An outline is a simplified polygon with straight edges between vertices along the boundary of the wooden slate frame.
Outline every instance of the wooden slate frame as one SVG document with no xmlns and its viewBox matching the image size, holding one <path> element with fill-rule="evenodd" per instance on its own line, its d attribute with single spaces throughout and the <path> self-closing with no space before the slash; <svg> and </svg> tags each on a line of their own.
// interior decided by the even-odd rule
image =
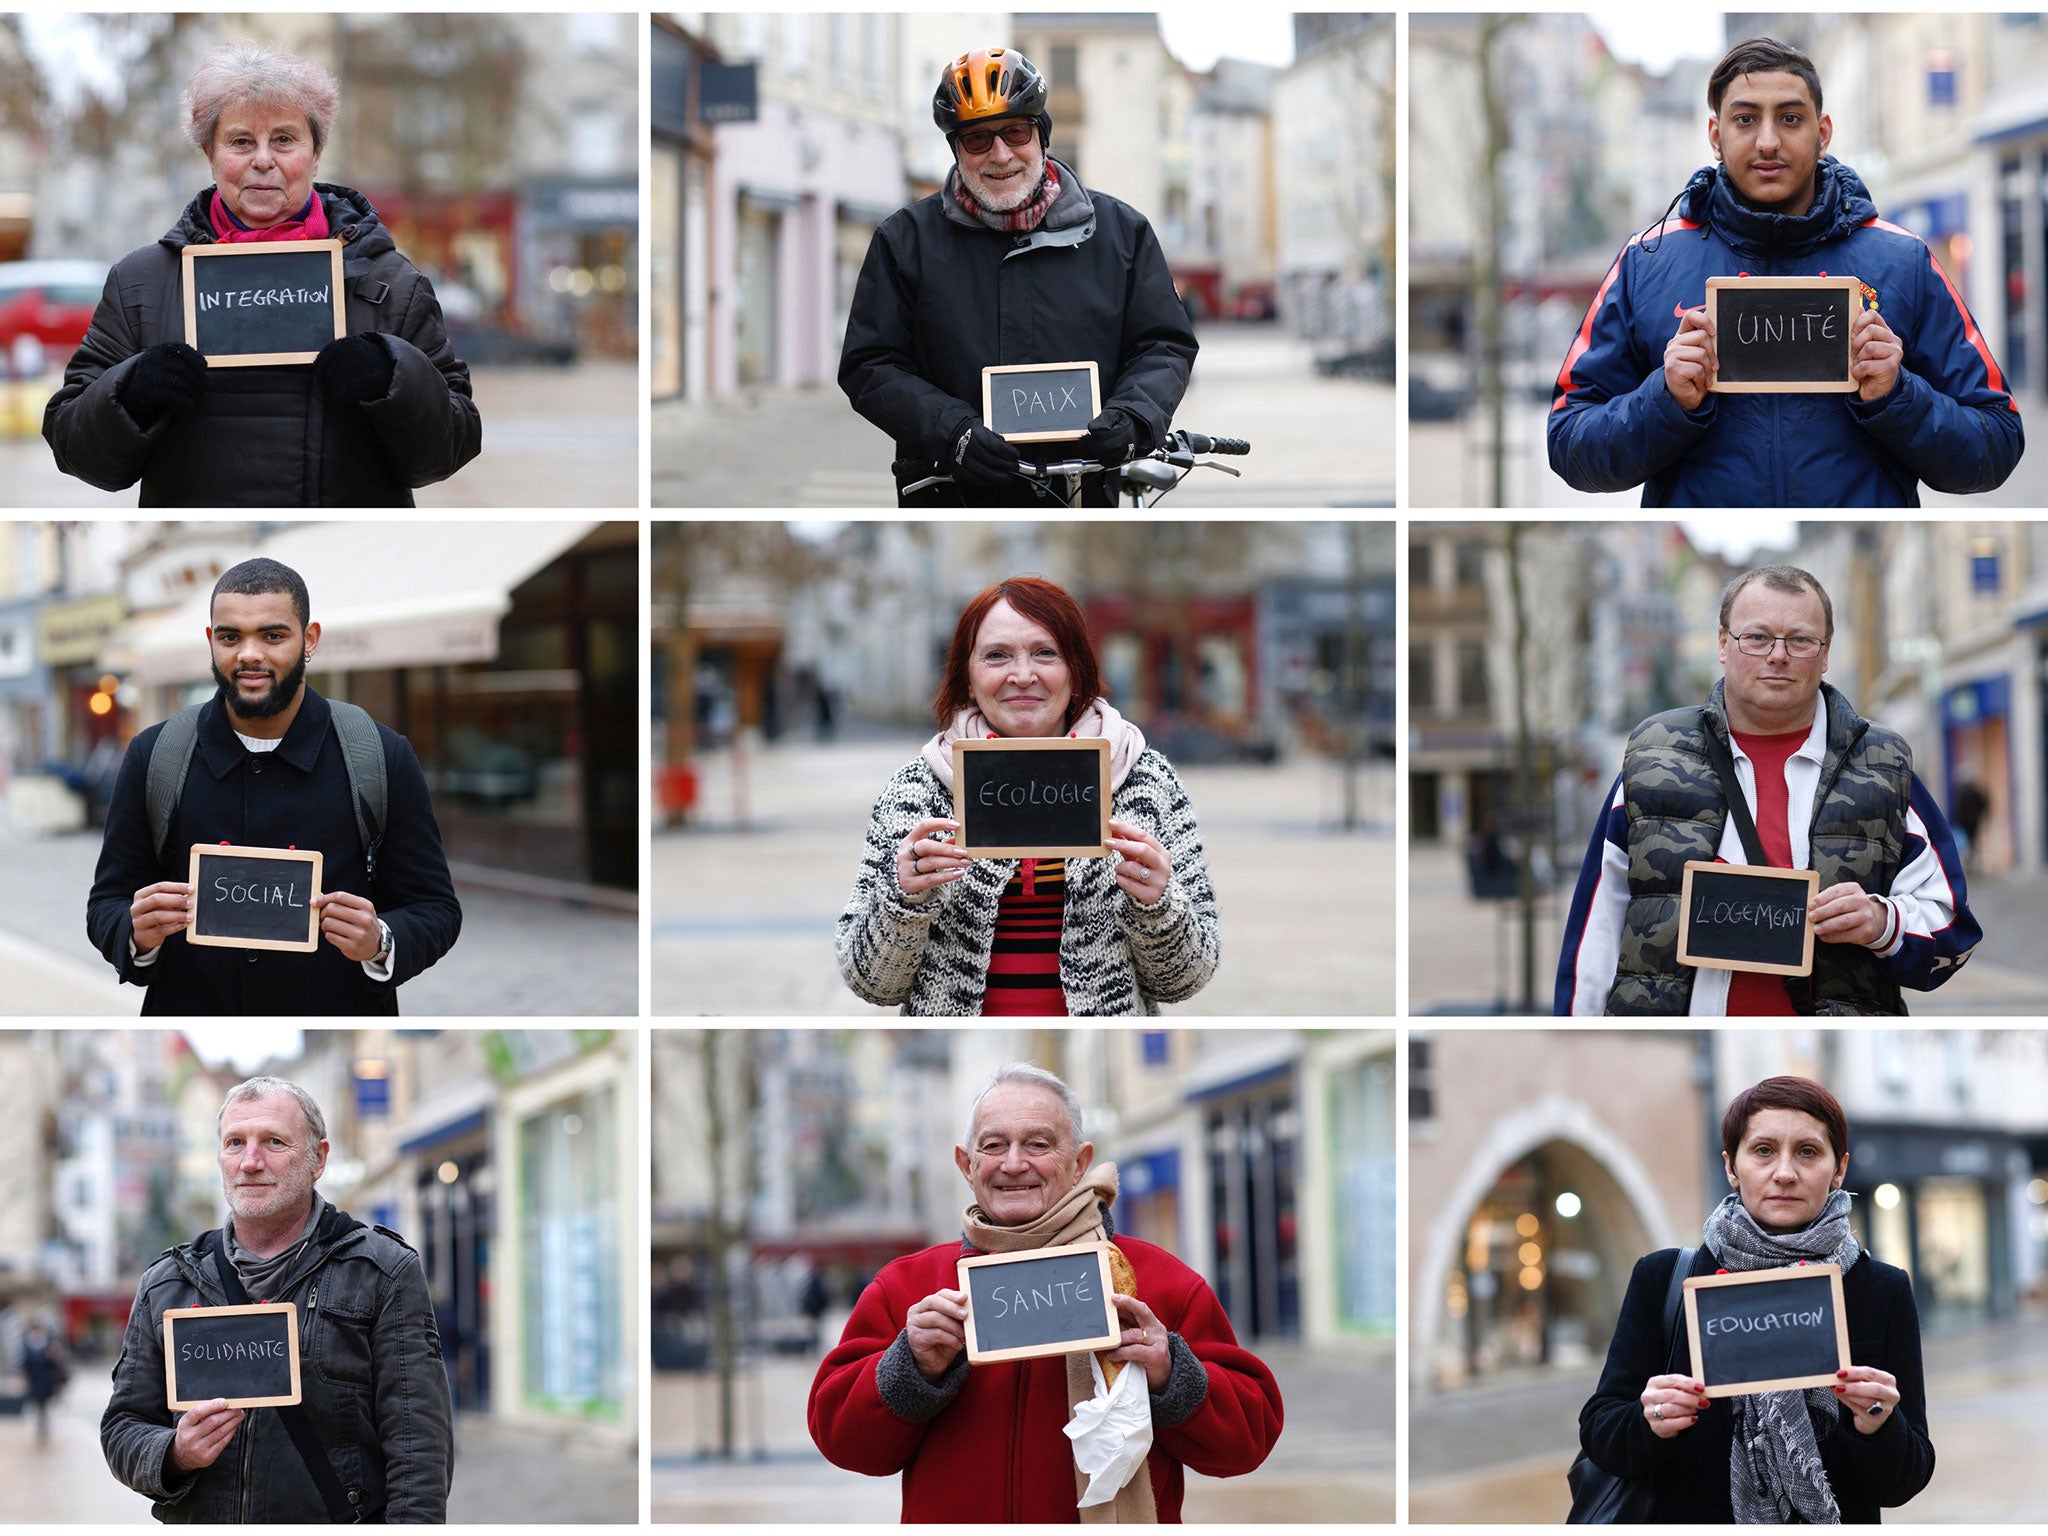
<svg viewBox="0 0 2048 1536">
<path fill-rule="evenodd" d="M 1110 753 L 1107 738 L 1021 737 L 971 740 L 957 738 L 952 745 L 954 777 L 953 794 L 953 819 L 959 823 L 957 851 L 974 858 L 1048 858 L 1103 857 L 1109 855 L 1107 826 L 1111 808 Z M 1102 841 L 1090 845 L 976 847 L 966 842 L 968 826 L 965 759 L 969 753 L 1015 751 L 1071 750 L 1092 751 L 1099 754 L 1097 807 Z"/>
<path fill-rule="evenodd" d="M 996 377 L 1039 372 L 1085 370 L 1089 379 L 1090 401 L 1090 419 L 1101 414 L 1101 406 L 1098 365 L 1092 360 L 1074 362 L 1026 365 L 987 365 L 982 371 L 983 399 L 982 424 L 993 430 L 993 390 Z M 998 434 L 1011 443 L 1062 442 L 1077 440 L 1086 434 L 1086 428 L 1037 433 Z"/>
<path fill-rule="evenodd" d="M 970 1365 L 1097 1351 L 1121 1347 L 1123 1328 L 1114 1308 L 1114 1281 L 1107 1240 L 1029 1250 L 1016 1253 L 983 1255 L 961 1258 L 957 1265 L 958 1288 L 969 1296 L 966 1326 L 967 1352 Z M 1105 1333 L 1100 1337 L 987 1351 L 979 1349 L 968 1274 L 973 1269 L 1094 1251 L 1098 1263 L 1105 1313 Z"/>
<path fill-rule="evenodd" d="M 1692 860 L 1684 864 L 1680 899 L 1677 961 L 1693 967 L 1789 976 L 1806 976 L 1812 973 L 1815 942 L 1815 925 L 1811 906 L 1818 889 L 1818 872 L 1810 870 L 1791 870 L 1770 866 L 1735 865 L 1713 861 Z M 1788 883 L 1805 883 L 1807 897 L 1802 963 L 1796 966 L 1736 961 L 1689 953 L 1694 872 L 1703 870 L 1718 874 L 1777 877 Z"/>
<path fill-rule="evenodd" d="M 313 241 L 266 241 L 184 246 L 182 253 L 182 299 L 185 343 L 198 351 L 196 260 L 240 255 L 326 251 L 330 257 L 334 340 L 347 335 L 344 296 L 342 242 L 333 239 Z M 317 351 L 207 355 L 208 367 L 238 367 L 310 364 L 318 356 Z"/>
<path fill-rule="evenodd" d="M 185 931 L 186 942 L 196 945 L 307 953 L 317 950 L 319 943 L 319 912 L 310 904 L 310 898 L 321 894 L 325 855 L 319 850 L 295 850 L 215 844 L 194 844 L 191 848 L 189 883 L 194 887 L 191 924 Z M 199 928 L 199 888 L 201 859 L 206 856 L 284 860 L 311 865 L 313 879 L 308 908 L 308 935 L 305 941 L 286 941 L 203 934 Z"/>
<path fill-rule="evenodd" d="M 277 1313 L 286 1317 L 291 1390 L 288 1396 L 224 1399 L 231 1406 L 243 1408 L 285 1406 L 299 1403 L 302 1398 L 302 1387 L 297 1310 L 295 1303 L 286 1302 L 170 1309 L 161 1314 L 161 1324 L 168 1405 L 172 1411 L 186 1411 L 201 1407 L 215 1399 L 180 1400 L 177 1391 L 175 1364 L 175 1322 L 183 1318 L 215 1319 L 236 1314 Z"/>
<path fill-rule="evenodd" d="M 1720 330 L 1718 296 L 1723 289 L 1745 290 L 1764 289 L 1844 290 L 1851 298 L 1851 321 L 1859 311 L 1862 283 L 1855 276 L 1772 277 L 1715 277 L 1707 279 L 1705 306 L 1709 323 L 1713 326 L 1717 349 Z M 1722 382 L 1718 377 L 1707 387 L 1712 393 L 1855 393 L 1861 386 L 1848 372 L 1853 366 L 1853 351 L 1844 339 L 1845 369 L 1842 380 Z"/>
<path fill-rule="evenodd" d="M 1829 1279 L 1839 1363 L 1837 1370 L 1849 1368 L 1852 1363 L 1843 1294 L 1841 1266 L 1829 1262 L 1689 1278 L 1682 1282 L 1692 1377 L 1705 1383 L 1699 1328 L 1697 1289 L 1813 1278 L 1825 1275 Z M 1706 1386 L 1705 1396 L 1715 1398 L 1834 1385 L 1838 1379 L 1835 1370 L 1820 1374 Z"/>
</svg>

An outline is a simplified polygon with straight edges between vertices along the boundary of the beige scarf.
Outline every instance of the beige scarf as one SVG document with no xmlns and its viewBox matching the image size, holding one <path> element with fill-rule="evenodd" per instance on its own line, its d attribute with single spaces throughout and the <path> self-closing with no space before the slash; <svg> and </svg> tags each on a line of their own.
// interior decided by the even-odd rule
<svg viewBox="0 0 2048 1536">
<path fill-rule="evenodd" d="M 1009 1253 L 1110 1239 L 1102 1218 L 1101 1206 L 1114 1203 L 1119 1187 L 1115 1163 L 1096 1163 L 1070 1192 L 1039 1218 L 1020 1226 L 1004 1227 L 991 1224 L 977 1203 L 970 1203 L 963 1213 L 963 1236 L 970 1245 L 987 1253 Z M 1081 1523 L 1159 1523 L 1147 1462 L 1110 1504 L 1077 1510 Z M 1069 1412 L 1095 1394 L 1088 1353 L 1065 1356 L 1066 1381 Z M 1076 1469 L 1076 1501 L 1086 1490 L 1087 1478 Z"/>
<path fill-rule="evenodd" d="M 1111 789 L 1119 789 L 1147 747 L 1142 731 L 1119 714 L 1105 699 L 1098 697 L 1078 715 L 1067 735 L 1078 738 L 1106 738 L 1111 744 Z M 950 724 L 925 743 L 920 753 L 949 793 L 953 788 L 952 743 L 958 739 L 982 740 L 994 733 L 976 708 L 970 707 L 957 712 Z"/>
</svg>

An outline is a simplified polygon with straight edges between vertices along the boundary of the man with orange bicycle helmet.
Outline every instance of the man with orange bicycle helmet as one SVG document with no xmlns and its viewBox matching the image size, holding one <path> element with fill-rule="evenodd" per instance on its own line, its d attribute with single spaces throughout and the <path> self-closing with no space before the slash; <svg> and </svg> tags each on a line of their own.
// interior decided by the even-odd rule
<svg viewBox="0 0 2048 1536">
<path fill-rule="evenodd" d="M 1022 53 L 1010 48 L 983 48 L 962 55 L 944 68 L 932 103 L 935 123 L 950 140 L 968 126 L 1003 119 L 1026 119 L 1038 126 L 1041 148 L 1049 145 L 1051 119 L 1045 109 L 1050 91 L 1042 74 Z"/>
</svg>

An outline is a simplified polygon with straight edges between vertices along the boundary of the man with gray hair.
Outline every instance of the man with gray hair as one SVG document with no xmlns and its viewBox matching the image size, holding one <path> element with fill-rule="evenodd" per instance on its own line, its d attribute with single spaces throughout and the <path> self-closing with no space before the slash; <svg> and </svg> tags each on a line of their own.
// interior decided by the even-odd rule
<svg viewBox="0 0 2048 1536">
<path fill-rule="evenodd" d="M 962 1214 L 962 1236 L 892 1261 L 870 1283 L 812 1385 L 808 1417 L 813 1440 L 833 1464 L 874 1476 L 901 1475 L 904 1522 L 1179 1522 L 1186 1467 L 1217 1478 L 1248 1472 L 1262 1463 L 1281 1431 L 1282 1407 L 1277 1384 L 1264 1364 L 1240 1345 L 1209 1284 L 1163 1248 L 1116 1233 L 1110 1210 L 1119 1189 L 1115 1164 L 1096 1164 L 1092 1144 L 1082 1140 L 1079 1100 L 1058 1076 L 1035 1066 L 1015 1062 L 1000 1069 L 975 1099 L 955 1162 L 975 1197 Z M 970 1365 L 966 1355 L 967 1296 L 957 1288 L 957 1261 L 975 1253 L 1013 1253 L 1111 1239 L 1126 1262 L 1131 1289 L 1113 1297 L 1123 1326 L 1120 1345 L 1099 1358 L 1143 1373 L 1152 1431 L 1151 1451 L 1108 1505 L 1099 1503 L 1086 1474 L 1060 1475 L 1076 1461 L 1065 1431 L 1073 1410 L 1095 1394 L 1087 1355 L 1047 1356 Z"/>
<path fill-rule="evenodd" d="M 229 1090 L 217 1118 L 219 1167 L 230 1218 L 223 1227 L 164 1253 L 141 1277 L 101 1428 L 102 1450 L 115 1477 L 152 1500 L 155 1517 L 167 1523 L 445 1523 L 453 1454 L 450 1397 L 429 1291 L 418 1254 L 393 1232 L 359 1222 L 323 1199 L 315 1187 L 330 1153 L 321 1107 L 301 1086 L 278 1077 L 256 1077 Z M 168 1408 L 161 1316 L 174 1308 L 247 1304 L 250 1300 L 296 1304 L 303 1400 L 294 1406 L 242 1408 L 219 1399 L 179 1413 Z"/>
<path fill-rule="evenodd" d="M 1662 712 L 1635 727 L 1603 818 L 1594 831 L 1568 917 L 1557 975 L 1554 1013 L 1636 1015 L 1905 1014 L 1901 989 L 1933 990 L 1965 963 L 1982 934 L 1967 905 L 1965 876 L 1946 819 L 1914 769 L 1905 738 L 1860 717 L 1845 697 L 1822 680 L 1834 631 L 1833 602 L 1810 572 L 1776 563 L 1747 570 L 1726 585 L 1719 608 L 1719 656 L 1725 672 L 1704 705 Z M 1808 908 L 1816 942 L 1810 977 L 1695 967 L 1678 960 L 1679 900 L 1688 861 L 1815 870 L 1819 881 Z"/>
</svg>

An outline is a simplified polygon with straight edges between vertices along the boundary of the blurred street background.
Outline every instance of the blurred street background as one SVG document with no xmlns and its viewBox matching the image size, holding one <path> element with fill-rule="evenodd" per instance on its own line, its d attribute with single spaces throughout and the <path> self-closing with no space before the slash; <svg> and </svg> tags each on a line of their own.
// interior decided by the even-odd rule
<svg viewBox="0 0 2048 1536">
<path fill-rule="evenodd" d="M 1828 522 L 1731 515 L 1706 523 L 1411 523 L 1409 531 L 1409 1007 L 1414 1014 L 1549 1013 L 1562 926 L 1589 840 L 1619 771 L 1628 732 L 1653 712 L 1703 702 L 1721 673 L 1716 651 L 1719 590 L 1729 578 L 1755 565 L 1784 560 L 1812 572 L 1833 597 L 1837 629 L 1826 678 L 1866 717 L 1901 733 L 1913 749 L 1915 771 L 1955 824 L 1961 791 L 1973 786 L 1985 804 L 1964 857 L 1971 906 L 1987 935 L 1967 965 L 1935 992 L 1906 994 L 1914 1014 L 2041 1015 L 2048 998 L 2048 842 L 2048 527 L 2038 522 Z M 1517 656 L 1517 607 L 1525 639 Z"/>
<path fill-rule="evenodd" d="M 211 176 L 176 115 L 179 95 L 198 61 L 217 44 L 247 38 L 280 46 L 325 66 L 341 81 L 341 106 L 317 179 L 355 187 L 376 207 L 402 253 L 432 279 L 456 354 L 469 364 L 483 422 L 483 453 L 453 478 L 416 493 L 423 506 L 629 506 L 638 504 L 638 19 L 626 14 L 0 15 L 0 505 L 133 506 L 136 492 L 106 493 L 58 472 L 40 433 L 43 407 L 89 322 L 111 263 L 162 235 Z"/>
<path fill-rule="evenodd" d="M 1128 202 L 1153 224 L 1202 345 L 1176 426 L 1251 441 L 1242 479 L 1197 471 L 1171 504 L 1194 506 L 1392 505 L 1394 486 L 1392 271 L 1395 146 L 1392 15 L 1355 13 L 1205 15 L 1194 13 L 657 14 L 653 19 L 651 286 L 654 505 L 894 506 L 889 439 L 854 413 L 834 381 L 855 282 L 876 226 L 897 208 L 940 190 L 953 157 L 930 112 L 943 65 L 975 46 L 1018 47 L 1049 79 L 1053 153 L 1091 186 Z"/>
<path fill-rule="evenodd" d="M 1557 372 L 1601 282 L 1628 239 L 1655 224 L 1694 171 L 1708 163 L 1706 82 L 1713 63 L 1730 45 L 1770 34 L 1808 52 L 1821 75 L 1834 155 L 1867 182 L 1882 217 L 1922 237 L 1974 316 L 2024 416 L 2043 403 L 2048 340 L 2048 261 L 2040 241 L 2048 131 L 2039 103 L 2048 83 L 2048 39 L 2036 14 L 1699 12 L 1607 5 L 1579 13 L 1416 16 L 1410 31 L 1411 131 L 1409 489 L 1415 507 L 1637 505 L 1641 491 L 1594 496 L 1574 491 L 1549 469 L 1544 432 Z M 2029 453 L 1998 492 L 1963 498 L 1921 491 L 1928 505 L 2038 507 L 2048 500 L 2048 459 Z"/>
<path fill-rule="evenodd" d="M 360 1219 L 391 1228 L 418 1250 L 429 1281 L 457 1415 L 451 1523 L 631 1523 L 637 1518 L 639 1218 L 634 1211 L 639 1075 L 633 1035 L 608 1031 L 317 1031 L 214 1025 L 183 1032 L 99 1030 L 0 1032 L 0 1146 L 12 1175 L 0 1197 L 0 1479 L 9 1491 L 0 1521 L 150 1523 L 149 1501 L 115 1481 L 100 1454 L 98 1427 L 140 1272 L 163 1251 L 223 1222 L 214 1118 L 227 1088 L 258 1072 L 288 1077 L 321 1104 L 332 1148 L 320 1193 Z M 23 1343 L 35 1323 L 54 1333 L 66 1383 L 50 1405 L 48 1439 L 39 1443 L 23 1370 Z"/>
<path fill-rule="evenodd" d="M 1241 1479 L 1188 1475 L 1185 1518 L 1193 1523 L 1393 1520 L 1394 1042 L 1391 1030 L 873 1030 L 653 1032 L 653 1518 L 658 1522 L 892 1522 L 900 1515 L 900 1480 L 847 1473 L 826 1463 L 809 1438 L 804 1415 L 811 1380 L 867 1281 L 888 1260 L 957 1237 L 969 1193 L 951 1157 L 976 1092 L 1001 1063 L 1022 1059 L 1059 1073 L 1076 1091 L 1097 1159 L 1119 1164 L 1118 1230 L 1167 1248 L 1213 1286 L 1240 1341 L 1276 1372 L 1287 1423 L 1266 1464 Z"/>
<path fill-rule="evenodd" d="M 409 740 L 423 768 L 464 913 L 463 933 L 449 956 L 400 992 L 406 1012 L 472 1014 L 634 1014 L 638 1007 L 638 533 L 634 523 L 359 523 L 138 522 L 0 522 L 0 961 L 9 973 L 0 1014 L 106 1014 L 138 1011 L 145 991 L 123 986 L 86 940 L 84 918 L 109 800 L 126 747 L 138 732 L 214 692 L 205 632 L 211 587 L 226 568 L 261 553 L 304 576 L 323 635 L 307 680 L 324 695 L 354 701 Z"/>
<path fill-rule="evenodd" d="M 1409 1041 L 1410 1519 L 1420 1523 L 1562 1523 L 1570 1505 L 1565 1473 L 1578 1449 L 1578 1412 L 1596 1384 L 1634 1261 L 1646 1253 L 1699 1242 L 1699 1223 L 1724 1191 L 1719 1120 L 1740 1090 L 1779 1072 L 1811 1077 L 1837 1094 L 1848 1120 L 1857 1239 L 1879 1260 L 1909 1270 L 1920 1317 L 1936 1474 L 1928 1488 L 1887 1520 L 1989 1524 L 2033 1520 L 2048 1503 L 2048 1477 L 2034 1448 L 2048 1428 L 2048 1037 L 2034 1031 L 1775 1030 L 1506 1032 L 1416 1029 Z"/>
<path fill-rule="evenodd" d="M 657 1012 L 881 1014 L 846 988 L 833 955 L 833 924 L 853 885 L 875 796 L 932 732 L 929 708 L 960 607 L 979 589 L 1012 574 L 1039 573 L 1069 588 L 1086 614 L 1110 699 L 1183 776 L 1199 823 L 1219 903 L 1224 960 L 1214 981 L 1177 1011 L 1246 1014 L 1373 1014 L 1393 1011 L 1394 540 L 1388 523 L 654 523 L 653 642 L 657 830 L 654 837 L 653 997 Z"/>
</svg>

